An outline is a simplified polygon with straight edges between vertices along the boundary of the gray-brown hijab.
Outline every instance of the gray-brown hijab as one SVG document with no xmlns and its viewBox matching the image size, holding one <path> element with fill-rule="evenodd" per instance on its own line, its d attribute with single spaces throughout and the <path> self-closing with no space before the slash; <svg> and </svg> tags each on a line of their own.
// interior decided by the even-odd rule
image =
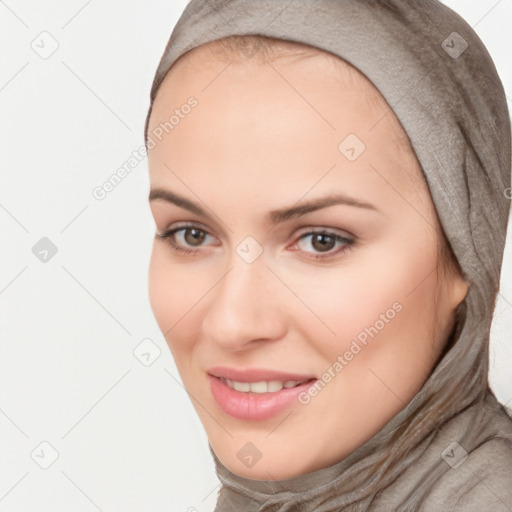
<svg viewBox="0 0 512 512">
<path fill-rule="evenodd" d="M 192 0 L 176 24 L 158 67 L 151 91 L 151 105 L 170 66 L 185 52 L 204 43 L 232 35 L 255 34 L 295 41 L 323 49 L 343 58 L 364 73 L 381 92 L 401 122 L 421 164 L 440 220 L 456 257 L 471 287 L 461 308 L 453 339 L 427 381 L 406 407 L 369 440 L 334 466 L 285 480 L 267 482 L 239 477 L 226 469 L 212 451 L 221 485 L 216 511 L 417 511 L 512 512 L 512 421 L 488 386 L 488 357 L 490 325 L 499 283 L 510 202 L 510 123 L 504 91 L 491 58 L 472 28 L 451 10 L 436 0 Z"/>
</svg>

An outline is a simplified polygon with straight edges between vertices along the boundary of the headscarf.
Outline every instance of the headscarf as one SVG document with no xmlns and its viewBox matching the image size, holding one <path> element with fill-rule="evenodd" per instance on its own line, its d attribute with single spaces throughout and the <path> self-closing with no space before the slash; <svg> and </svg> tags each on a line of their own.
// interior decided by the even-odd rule
<svg viewBox="0 0 512 512">
<path fill-rule="evenodd" d="M 191 0 L 174 28 L 157 69 L 151 91 L 145 136 L 153 102 L 169 68 L 183 53 L 210 41 L 233 35 L 255 34 L 302 43 L 336 54 L 362 72 L 380 91 L 401 123 L 421 164 L 441 225 L 465 278 L 470 283 L 468 294 L 460 306 L 452 339 L 429 377 L 413 399 L 376 434 L 348 456 L 332 466 L 285 480 L 265 481 L 243 478 L 226 469 L 210 447 L 221 486 L 215 512 L 240 511 L 420 511 L 512 511 L 512 414 L 498 402 L 488 383 L 488 359 L 490 328 L 499 282 L 508 221 L 511 159 L 510 122 L 504 91 L 491 57 L 475 32 L 460 16 L 437 0 Z"/>
</svg>

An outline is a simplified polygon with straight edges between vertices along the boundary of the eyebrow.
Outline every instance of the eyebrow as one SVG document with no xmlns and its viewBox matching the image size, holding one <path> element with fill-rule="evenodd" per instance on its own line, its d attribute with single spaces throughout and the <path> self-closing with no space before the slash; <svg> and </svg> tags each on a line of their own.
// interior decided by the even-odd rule
<svg viewBox="0 0 512 512">
<path fill-rule="evenodd" d="M 270 211 L 268 216 L 271 224 L 276 225 L 287 221 L 330 206 L 340 204 L 379 212 L 380 210 L 372 204 L 360 200 L 344 194 L 334 194 L 304 202 L 300 205 L 287 208 Z M 158 188 L 150 190 L 149 201 L 159 200 L 171 203 L 177 206 L 185 209 L 200 216 L 208 217 L 208 213 L 197 204 L 169 190 Z"/>
</svg>

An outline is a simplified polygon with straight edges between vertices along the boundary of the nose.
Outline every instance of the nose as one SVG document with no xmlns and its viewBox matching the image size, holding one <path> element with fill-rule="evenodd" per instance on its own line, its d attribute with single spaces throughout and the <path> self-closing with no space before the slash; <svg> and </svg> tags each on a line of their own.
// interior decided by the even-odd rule
<svg viewBox="0 0 512 512">
<path fill-rule="evenodd" d="M 232 351 L 243 350 L 256 346 L 257 342 L 276 340 L 283 337 L 287 329 L 286 315 L 287 308 L 283 301 L 283 295 L 279 288 L 283 286 L 273 273 L 268 269 L 262 256 L 252 263 L 247 263 L 235 255 L 235 259 L 231 261 L 231 267 L 209 295 L 209 302 L 202 324 L 203 332 L 206 338 L 224 349 Z"/>
</svg>

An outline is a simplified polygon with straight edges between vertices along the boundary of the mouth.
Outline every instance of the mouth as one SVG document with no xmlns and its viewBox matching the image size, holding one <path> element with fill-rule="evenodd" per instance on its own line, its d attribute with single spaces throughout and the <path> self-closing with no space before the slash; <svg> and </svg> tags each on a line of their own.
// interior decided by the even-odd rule
<svg viewBox="0 0 512 512">
<path fill-rule="evenodd" d="M 253 421 L 267 419 L 285 411 L 298 402 L 297 398 L 300 393 L 304 392 L 317 380 L 314 376 L 294 374 L 277 371 L 256 369 L 240 370 L 232 368 L 217 368 L 208 370 L 208 377 L 210 384 L 210 389 L 213 397 L 222 411 L 232 417 L 239 419 Z"/>
</svg>

